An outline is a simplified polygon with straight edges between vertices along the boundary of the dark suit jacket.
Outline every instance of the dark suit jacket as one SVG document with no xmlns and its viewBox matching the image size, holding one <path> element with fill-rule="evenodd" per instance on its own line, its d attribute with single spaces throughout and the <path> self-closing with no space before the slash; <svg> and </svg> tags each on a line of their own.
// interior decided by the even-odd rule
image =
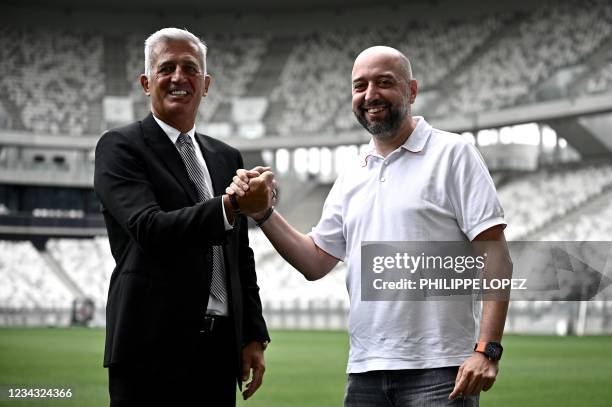
<svg viewBox="0 0 612 407">
<path fill-rule="evenodd" d="M 244 216 L 237 217 L 233 230 L 226 232 L 224 226 L 221 197 L 217 196 L 205 202 L 198 202 L 195 188 L 189 179 L 186 168 L 177 150 L 150 113 L 144 120 L 105 133 L 96 146 L 94 188 L 101 202 L 113 256 L 116 261 L 109 288 L 104 366 L 189 363 L 199 337 L 199 328 L 207 306 L 211 282 L 212 245 L 223 245 L 230 303 L 229 310 L 235 326 L 236 371 L 239 378 L 241 347 L 251 340 L 269 340 L 262 312 L 252 250 L 248 246 L 247 220 Z M 238 168 L 243 168 L 242 158 L 237 150 L 215 139 L 195 133 L 211 176 L 215 195 L 222 194 Z"/>
</svg>

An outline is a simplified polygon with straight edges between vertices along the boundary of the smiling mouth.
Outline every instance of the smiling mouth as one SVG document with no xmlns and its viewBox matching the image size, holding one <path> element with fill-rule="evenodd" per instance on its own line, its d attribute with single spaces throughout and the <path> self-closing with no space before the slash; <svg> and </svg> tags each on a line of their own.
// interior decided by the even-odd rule
<svg viewBox="0 0 612 407">
<path fill-rule="evenodd" d="M 370 117 L 373 118 L 378 116 L 379 114 L 388 110 L 389 106 L 388 104 L 376 104 L 378 105 L 374 105 L 366 106 L 362 107 L 362 111 Z"/>
<path fill-rule="evenodd" d="M 189 93 L 187 91 L 183 90 L 175 90 L 168 92 L 173 96 L 185 96 Z"/>
</svg>

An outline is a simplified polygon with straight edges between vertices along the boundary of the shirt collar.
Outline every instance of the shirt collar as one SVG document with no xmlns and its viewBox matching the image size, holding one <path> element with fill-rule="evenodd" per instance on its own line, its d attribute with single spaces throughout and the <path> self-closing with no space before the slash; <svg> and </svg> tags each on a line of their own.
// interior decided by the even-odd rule
<svg viewBox="0 0 612 407">
<path fill-rule="evenodd" d="M 426 143 L 430 136 L 432 127 L 422 116 L 414 116 L 414 119 L 417 120 L 417 125 L 412 133 L 401 147 L 413 153 L 418 153 L 422 151 Z"/>
<path fill-rule="evenodd" d="M 175 144 L 181 132 L 164 122 L 153 114 L 153 117 L 158 124 L 161 128 L 166 134 L 169 138 L 173 144 Z M 186 133 L 191 138 L 192 142 L 195 142 L 194 136 L 195 134 L 195 125 L 191 130 Z"/>
<path fill-rule="evenodd" d="M 432 127 L 422 116 L 414 116 L 413 118 L 417 121 L 417 125 L 410 135 L 406 140 L 399 148 L 404 149 L 413 153 L 418 153 L 422 151 L 430 135 Z M 366 166 L 368 158 L 371 156 L 380 156 L 376 151 L 373 139 L 371 139 L 366 150 L 360 155 L 360 161 L 362 166 Z"/>
</svg>

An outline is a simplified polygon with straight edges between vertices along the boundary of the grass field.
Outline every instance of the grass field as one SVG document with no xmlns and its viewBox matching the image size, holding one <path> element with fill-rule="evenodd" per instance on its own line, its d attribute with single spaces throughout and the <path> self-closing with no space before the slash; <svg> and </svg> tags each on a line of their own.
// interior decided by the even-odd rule
<svg viewBox="0 0 612 407">
<path fill-rule="evenodd" d="M 505 352 L 497 382 L 491 392 L 482 394 L 481 406 L 610 406 L 612 402 L 612 336 L 575 338 L 577 337 L 517 336 L 507 335 L 504 339 Z M 0 401 L 1 406 L 108 406 L 105 371 L 101 366 L 103 343 L 103 331 L 95 329 L 50 329 L 0 329 L 0 389 L 10 386 L 25 387 L 72 387 L 74 392 L 73 400 L 29 401 Z M 348 346 L 346 332 L 277 331 L 272 333 L 273 341 L 267 352 L 267 370 L 263 386 L 251 400 L 239 403 L 240 407 L 342 406 L 345 381 L 345 368 Z"/>
</svg>

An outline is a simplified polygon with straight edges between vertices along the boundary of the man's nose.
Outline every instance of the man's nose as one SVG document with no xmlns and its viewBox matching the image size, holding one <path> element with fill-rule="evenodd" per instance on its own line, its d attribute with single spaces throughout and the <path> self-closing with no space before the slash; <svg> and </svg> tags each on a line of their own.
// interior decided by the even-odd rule
<svg viewBox="0 0 612 407">
<path fill-rule="evenodd" d="M 368 101 L 374 100 L 378 99 L 379 95 L 378 90 L 375 85 L 369 84 L 366 89 L 365 94 L 365 100 Z"/>
<path fill-rule="evenodd" d="M 174 72 L 173 72 L 171 77 L 172 81 L 178 82 L 184 79 L 186 75 L 185 76 L 185 72 L 181 69 L 181 67 L 177 65 L 175 68 Z"/>
</svg>

